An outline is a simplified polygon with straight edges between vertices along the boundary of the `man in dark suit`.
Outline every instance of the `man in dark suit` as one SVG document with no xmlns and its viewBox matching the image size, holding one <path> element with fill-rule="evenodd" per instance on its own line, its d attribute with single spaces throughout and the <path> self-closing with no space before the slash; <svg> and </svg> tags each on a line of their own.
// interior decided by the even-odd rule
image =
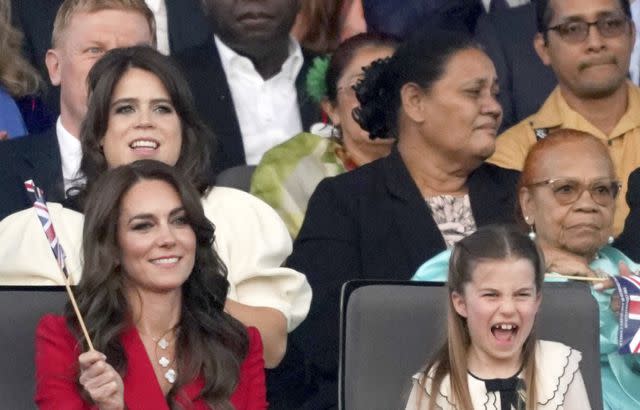
<svg viewBox="0 0 640 410">
<path fill-rule="evenodd" d="M 476 22 L 483 10 L 481 0 L 362 0 L 363 11 L 367 25 L 368 31 L 387 33 L 399 38 L 404 38 L 422 27 L 428 26 L 469 33 L 473 33 Z"/>
<path fill-rule="evenodd" d="M 60 115 L 55 127 L 43 133 L 0 143 L 0 162 L 4 169 L 0 176 L 0 219 L 11 213 L 31 206 L 22 184 L 26 179 L 33 179 L 45 192 L 49 201 L 64 201 L 66 191 L 77 177 L 81 155 L 80 143 L 78 137 L 81 123 L 86 112 L 87 95 L 86 77 L 94 63 L 107 51 L 114 48 L 143 44 L 154 44 L 154 21 L 152 12 L 142 0 L 112 0 L 113 6 L 105 8 L 104 4 L 90 0 L 75 1 L 67 0 L 60 7 L 53 30 L 53 47 L 47 51 L 45 59 L 51 83 L 60 87 Z"/>
<path fill-rule="evenodd" d="M 215 35 L 203 44 L 175 55 L 183 69 L 192 88 L 198 110 L 202 118 L 215 132 L 219 144 L 214 150 L 213 164 L 218 171 L 234 166 L 246 164 L 257 164 L 265 151 L 309 127 L 312 122 L 320 117 L 318 107 L 307 97 L 304 87 L 306 73 L 311 61 L 310 57 L 289 34 L 299 8 L 299 0 L 267 0 L 259 2 L 244 0 L 205 0 L 204 4 Z"/>
<path fill-rule="evenodd" d="M 544 102 L 555 86 L 557 81 L 551 68 L 544 65 L 536 53 L 533 44 L 534 38 L 537 32 L 535 5 L 531 3 L 519 7 L 496 10 L 479 18 L 476 29 L 476 37 L 495 64 L 500 88 L 500 92 L 498 97 L 503 109 L 503 119 L 501 130 L 506 129 L 537 111 Z"/>
<path fill-rule="evenodd" d="M 625 220 L 624 229 L 613 245 L 620 250 L 627 256 L 634 261 L 640 261 L 640 172 L 640 168 L 636 168 L 629 176 L 627 185 L 626 202 L 629 208 L 629 213 Z"/>
</svg>

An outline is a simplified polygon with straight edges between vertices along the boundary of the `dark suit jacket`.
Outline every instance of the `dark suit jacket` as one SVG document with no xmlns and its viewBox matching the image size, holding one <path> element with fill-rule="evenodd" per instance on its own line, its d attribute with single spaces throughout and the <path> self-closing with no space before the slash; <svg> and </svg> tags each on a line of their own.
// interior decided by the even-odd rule
<svg viewBox="0 0 640 410">
<path fill-rule="evenodd" d="M 626 200 L 630 210 L 625 222 L 623 231 L 614 243 L 614 246 L 620 250 L 631 259 L 636 262 L 640 262 L 640 167 L 631 173 L 628 180 L 628 188 L 626 196 Z"/>
<path fill-rule="evenodd" d="M 457 31 L 469 34 L 473 33 L 478 16 L 484 11 L 481 0 L 363 0 L 362 4 L 365 21 L 370 32 L 380 32 L 392 35 L 401 39 L 405 38 L 416 31 L 426 27 L 432 28 L 437 27 L 448 30 Z"/>
<path fill-rule="evenodd" d="M 277 388 L 287 388 L 287 394 L 294 395 L 295 389 L 291 384 L 308 382 L 305 394 L 299 396 L 308 398 L 305 408 L 314 409 L 334 408 L 337 402 L 337 380 L 340 288 L 344 282 L 354 279 L 410 279 L 421 264 L 447 247 L 425 201 L 398 153 L 395 149 L 389 156 L 355 170 L 321 182 L 310 199 L 304 223 L 294 245 L 293 251 L 286 265 L 306 274 L 314 293 L 309 316 L 290 336 L 288 357 L 304 351 L 304 360 L 299 356 L 289 360 L 306 361 L 306 374 L 299 374 L 292 378 L 290 374 L 270 375 L 271 403 L 276 409 L 280 399 L 277 395 Z M 516 183 L 519 173 L 484 163 L 469 176 L 468 185 L 472 210 L 477 226 L 493 223 L 513 223 L 515 211 L 514 204 Z M 286 385 L 273 380 L 277 376 L 287 381 Z M 295 366 L 288 367 L 287 358 L 283 367 L 295 372 Z M 288 403 L 293 408 L 297 408 L 299 403 Z"/>
<path fill-rule="evenodd" d="M 0 143 L 0 163 L 3 169 L 0 175 L 0 220 L 11 213 L 33 206 L 23 186 L 24 180 L 33 179 L 37 186 L 44 190 L 47 201 L 62 202 L 64 199 L 64 188 L 62 173 L 60 152 L 56 134 L 55 127 L 41 134 L 29 135 L 21 138 L 8 140 Z"/>
<path fill-rule="evenodd" d="M 556 85 L 557 81 L 551 68 L 544 65 L 536 53 L 533 44 L 534 37 L 537 32 L 535 17 L 535 6 L 532 2 L 526 5 L 504 10 L 498 10 L 489 14 L 484 14 L 479 18 L 476 29 L 476 38 L 484 47 L 496 66 L 500 88 L 500 93 L 498 97 L 504 112 L 504 116 L 501 130 L 504 130 L 537 111 Z"/>
<path fill-rule="evenodd" d="M 48 84 L 49 77 L 45 62 L 46 51 L 51 48 L 51 37 L 56 14 L 63 0 L 12 0 L 12 23 L 24 32 L 23 50 L 33 66 L 37 68 Z M 169 42 L 171 53 L 175 53 L 194 46 L 206 40 L 211 34 L 209 23 L 201 8 L 199 0 L 165 0 L 168 24 Z M 50 110 L 55 113 L 59 113 L 59 87 L 50 87 L 45 101 Z"/>
<path fill-rule="evenodd" d="M 246 164 L 246 160 L 240 127 L 229 87 L 218 51 L 212 35 L 205 43 L 175 55 L 175 59 L 182 68 L 189 83 L 195 99 L 196 107 L 201 117 L 213 131 L 217 140 L 217 145 L 212 150 L 213 156 L 212 160 L 216 171 L 220 171 L 235 166 Z M 319 106 L 308 97 L 305 88 L 306 74 L 311 64 L 313 57 L 303 50 L 304 60 L 303 66 L 296 80 L 297 95 L 303 129 L 308 130 L 311 124 L 320 119 Z"/>
</svg>

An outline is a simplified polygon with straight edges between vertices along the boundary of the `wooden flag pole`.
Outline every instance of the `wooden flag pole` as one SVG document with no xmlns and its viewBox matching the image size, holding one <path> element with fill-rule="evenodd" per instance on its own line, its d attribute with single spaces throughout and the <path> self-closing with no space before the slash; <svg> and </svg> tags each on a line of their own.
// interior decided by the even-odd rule
<svg viewBox="0 0 640 410">
<path fill-rule="evenodd" d="M 65 283 L 65 287 L 74 310 L 82 331 L 89 347 L 90 351 L 94 351 L 95 350 L 87 329 L 83 318 L 81 314 L 76 301 L 69 282 L 69 274 L 65 275 L 61 268 L 60 270 L 62 274 L 66 277 Z"/>
<path fill-rule="evenodd" d="M 585 276 L 565 275 L 553 273 L 553 274 L 548 273 L 544 275 L 549 278 L 561 278 L 565 279 L 578 281 L 597 282 L 603 281 L 607 279 L 606 277 L 589 277 Z"/>
<path fill-rule="evenodd" d="M 33 180 L 26 180 L 24 184 L 26 191 L 32 198 L 35 211 L 39 221 L 41 224 L 57 263 L 60 272 L 64 279 L 64 284 L 69 298 L 74 310 L 75 314 L 88 345 L 91 351 L 95 351 L 84 321 L 71 288 L 70 281 L 70 277 L 66 269 L 64 251 L 61 244 L 58 242 L 54 227 L 50 217 L 49 210 L 45 200 L 43 191 L 36 186 Z"/>
</svg>

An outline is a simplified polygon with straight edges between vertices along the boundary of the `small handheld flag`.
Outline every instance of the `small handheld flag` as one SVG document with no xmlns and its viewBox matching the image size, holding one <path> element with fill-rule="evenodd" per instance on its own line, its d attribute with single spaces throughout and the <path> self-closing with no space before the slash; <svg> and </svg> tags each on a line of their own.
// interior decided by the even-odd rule
<svg viewBox="0 0 640 410">
<path fill-rule="evenodd" d="M 619 330 L 618 335 L 618 352 L 621 354 L 640 354 L 640 276 L 633 275 L 631 276 L 616 276 L 612 277 L 615 283 L 620 299 Z"/>
<path fill-rule="evenodd" d="M 70 286 L 70 278 L 66 268 L 64 251 L 58 239 L 50 217 L 49 211 L 44 198 L 44 194 L 42 190 L 36 186 L 32 179 L 24 182 L 25 187 L 33 202 L 33 207 L 43 228 L 46 237 L 59 267 L 64 277 L 64 284 L 73 307 L 77 318 L 88 344 L 90 350 L 94 350 L 92 342 L 90 338 L 83 319 L 78 307 Z"/>
</svg>

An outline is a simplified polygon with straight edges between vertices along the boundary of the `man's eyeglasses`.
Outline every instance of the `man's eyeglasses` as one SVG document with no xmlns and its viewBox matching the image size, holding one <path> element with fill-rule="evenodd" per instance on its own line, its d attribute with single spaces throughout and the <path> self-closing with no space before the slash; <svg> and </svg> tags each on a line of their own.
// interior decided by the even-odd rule
<svg viewBox="0 0 640 410">
<path fill-rule="evenodd" d="M 624 15 L 609 15 L 598 18 L 596 21 L 588 22 L 579 20 L 573 21 L 568 21 L 548 28 L 547 31 L 551 30 L 557 32 L 562 39 L 570 43 L 578 43 L 582 42 L 587 38 L 591 26 L 595 26 L 602 37 L 609 38 L 618 37 L 627 31 L 629 19 Z"/>
<path fill-rule="evenodd" d="M 609 206 L 614 202 L 622 186 L 619 181 L 606 178 L 596 180 L 586 185 L 582 180 L 573 178 L 553 178 L 525 185 L 529 187 L 547 186 L 551 189 L 555 199 L 560 205 L 568 205 L 578 200 L 585 190 L 588 190 L 594 202 L 602 206 Z"/>
</svg>

